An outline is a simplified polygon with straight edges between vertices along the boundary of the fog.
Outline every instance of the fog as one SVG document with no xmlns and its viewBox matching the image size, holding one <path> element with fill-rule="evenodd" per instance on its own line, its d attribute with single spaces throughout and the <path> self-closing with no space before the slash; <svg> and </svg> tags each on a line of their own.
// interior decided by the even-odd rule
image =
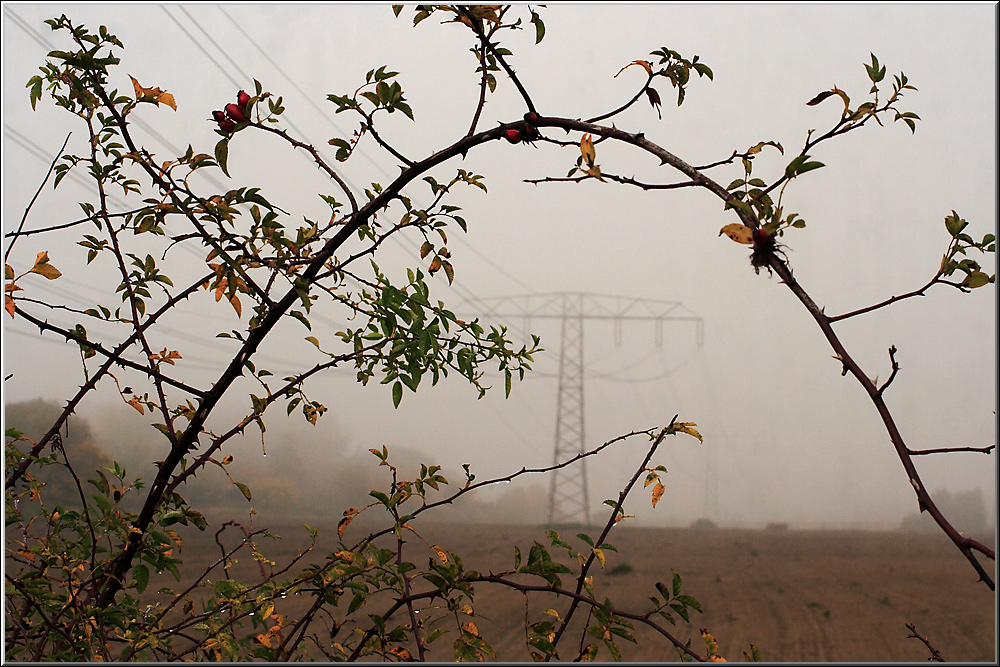
<svg viewBox="0 0 1000 667">
<path fill-rule="evenodd" d="M 652 463 L 666 466 L 665 495 L 655 510 L 640 488 L 625 508 L 636 525 L 686 525 L 703 516 L 725 526 L 897 528 L 918 507 L 911 487 L 869 397 L 841 368 L 812 318 L 776 277 L 753 274 L 745 248 L 718 234 L 733 218 L 705 191 L 647 191 L 608 182 L 526 184 L 523 179 L 565 175 L 577 157 L 573 150 L 492 143 L 433 172 L 442 181 L 461 167 L 483 175 L 489 191 L 457 190 L 451 202 L 462 207 L 470 230 L 449 232 L 456 282 L 435 276 L 431 293 L 461 315 L 476 316 L 489 296 L 572 292 L 674 301 L 703 322 L 703 340 L 693 322 L 586 321 L 584 334 L 586 433 L 589 448 L 627 432 L 665 426 L 673 416 L 697 424 L 705 442 L 683 435 L 666 440 Z M 542 114 L 585 118 L 617 107 L 635 94 L 641 75 L 621 67 L 663 45 L 711 65 L 715 80 L 694 79 L 681 108 L 662 83 L 663 120 L 644 102 L 614 120 L 618 128 L 639 131 L 691 164 L 709 164 L 762 141 L 781 141 L 786 155 L 767 150 L 754 161 L 754 175 L 771 181 L 801 146 L 808 130 L 832 127 L 842 110 L 834 99 L 812 108 L 804 103 L 835 84 L 860 102 L 870 86 L 864 67 L 874 51 L 890 76 L 902 70 L 918 91 L 908 91 L 901 106 L 920 115 L 914 136 L 902 123 L 868 127 L 817 147 L 811 155 L 827 165 L 798 179 L 786 190 L 785 203 L 808 222 L 783 238 L 795 276 L 827 313 L 845 313 L 921 287 L 934 275 L 949 239 L 942 220 L 955 208 L 977 239 L 996 230 L 996 8 L 991 5 L 696 5 L 577 6 L 557 4 L 541 10 L 548 32 L 536 47 L 532 27 L 506 38 L 519 76 Z M 290 132 L 317 146 L 335 164 L 327 139 L 350 136 L 354 121 L 324 99 L 354 91 L 376 66 L 396 70 L 416 120 L 389 115 L 380 131 L 405 156 L 423 157 L 465 135 L 479 95 L 468 30 L 432 19 L 412 28 L 412 7 L 396 19 L 387 6 L 209 6 L 7 4 L 4 8 L 4 232 L 14 230 L 67 132 L 76 151 L 85 142 L 80 128 L 44 98 L 33 113 L 24 87 L 50 49 L 68 46 L 41 21 L 63 13 L 93 29 L 103 23 L 126 44 L 113 85 L 131 94 L 127 73 L 174 94 L 179 110 L 143 106 L 141 118 L 158 132 L 134 131 L 162 160 L 188 145 L 210 154 L 218 138 L 208 116 L 257 80 L 283 98 Z M 229 473 L 252 486 L 255 506 L 332 517 L 369 501 L 367 483 L 389 485 L 368 449 L 386 447 L 405 478 L 423 463 L 440 465 L 452 485 L 462 484 L 464 463 L 482 480 L 553 463 L 560 337 L 559 320 L 512 317 L 488 321 L 543 339 L 535 370 L 504 399 L 502 375 L 483 399 L 457 375 L 409 393 L 394 410 L 388 386 L 358 384 L 350 367 L 310 381 L 306 393 L 330 409 L 315 427 L 277 405 L 268 414 L 265 442 L 254 428 L 224 449 L 235 458 Z M 835 325 L 853 357 L 873 376 L 889 377 L 888 347 L 895 345 L 901 369 L 885 396 L 911 449 L 993 445 L 996 435 L 996 289 L 991 285 L 966 294 L 938 285 L 925 295 Z M 304 157 L 272 138 L 245 131 L 231 143 L 228 179 L 220 187 L 258 186 L 298 224 L 330 214 L 316 194 L 337 191 Z M 3 337 L 4 405 L 41 398 L 64 403 L 84 381 L 77 348 L 5 315 Z M 214 334 L 239 327 L 235 314 L 203 292 L 152 336 L 152 346 L 181 350 L 177 372 L 190 384 L 206 388 L 235 347 Z M 87 266 L 77 228 L 20 239 L 9 260 L 20 273 L 44 249 L 65 277 L 29 283 L 36 297 L 86 309 L 99 292 L 110 305 L 116 280 L 109 267 Z M 165 449 L 148 419 L 123 404 L 112 383 L 104 385 L 77 410 L 100 446 L 148 480 Z M 544 521 L 550 478 L 530 475 L 449 507 L 447 518 Z M 996 454 L 959 453 L 918 458 L 918 468 L 929 490 L 982 493 L 995 523 Z M 644 438 L 615 445 L 587 465 L 594 520 L 604 498 L 615 498 L 646 454 Z M 319 359 L 301 326 L 262 347 L 255 363 L 280 377 Z M 29 230 L 74 219 L 87 190 L 68 177 L 57 191 L 46 187 L 27 220 Z M 658 183 L 675 179 L 646 154 L 601 143 L 597 159 L 605 171 Z M 391 180 L 398 167 L 368 139 L 342 170 L 352 187 Z M 521 118 L 524 102 L 500 74 L 479 128 Z M 377 264 L 393 280 L 420 264 L 418 234 L 380 249 Z M 222 433 L 249 410 L 246 381 L 213 416 L 208 428 Z M 314 334 L 332 348 L 350 313 L 330 310 L 313 315 Z M 236 491 L 220 473 L 207 471 L 195 481 Z M 744 173 L 732 164 L 710 172 L 724 185 Z M 212 502 L 246 513 L 246 500 L 221 495 Z M 429 201 L 427 187 L 416 183 L 404 191 L 418 202 Z M 50 321 L 71 327 L 78 316 L 53 309 Z"/>
</svg>

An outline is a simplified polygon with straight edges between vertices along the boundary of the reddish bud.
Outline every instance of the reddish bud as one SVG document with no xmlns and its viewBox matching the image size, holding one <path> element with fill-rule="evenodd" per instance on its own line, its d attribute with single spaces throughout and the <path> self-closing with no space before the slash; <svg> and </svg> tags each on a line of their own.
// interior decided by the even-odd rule
<svg viewBox="0 0 1000 667">
<path fill-rule="evenodd" d="M 508 129 L 504 132 L 504 136 L 507 141 L 512 144 L 518 144 L 521 138 L 519 130 L 512 128 Z"/>
<path fill-rule="evenodd" d="M 225 111 L 228 117 L 233 121 L 240 123 L 248 122 L 247 117 L 237 104 L 233 103 L 225 105 Z"/>
<path fill-rule="evenodd" d="M 239 107 L 245 114 L 248 112 L 248 108 L 251 98 L 251 96 L 241 89 L 238 94 L 237 103 Z"/>
<path fill-rule="evenodd" d="M 758 228 L 753 230 L 753 238 L 755 243 L 760 244 L 766 242 L 769 236 L 768 232 L 762 228 Z"/>
<path fill-rule="evenodd" d="M 538 117 L 537 113 L 531 112 L 527 112 L 529 113 L 524 114 L 524 120 L 527 122 L 532 124 L 537 123 Z"/>
<path fill-rule="evenodd" d="M 226 133 L 232 133 L 235 129 L 235 123 L 227 117 L 223 111 L 216 110 L 212 112 L 213 118 L 218 124 L 220 130 Z"/>
</svg>

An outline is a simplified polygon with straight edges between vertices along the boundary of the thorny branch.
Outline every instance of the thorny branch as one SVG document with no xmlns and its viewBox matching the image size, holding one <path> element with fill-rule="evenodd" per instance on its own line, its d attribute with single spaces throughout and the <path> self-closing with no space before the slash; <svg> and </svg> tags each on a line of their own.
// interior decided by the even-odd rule
<svg viewBox="0 0 1000 667">
<path fill-rule="evenodd" d="M 917 633 L 914 624 L 906 623 L 905 626 L 910 632 L 907 638 L 915 638 L 920 640 L 927 648 L 931 654 L 928 658 L 929 661 L 945 662 L 945 659 L 941 656 L 940 652 L 931 645 L 928 637 Z"/>
<path fill-rule="evenodd" d="M 328 275 L 328 263 L 340 247 L 379 212 L 401 196 L 402 187 L 437 166 L 481 144 L 502 138 L 505 130 L 523 128 L 523 121 L 504 124 L 489 131 L 474 133 L 485 98 L 487 51 L 499 62 L 523 98 L 531 114 L 535 114 L 534 104 L 518 78 L 496 47 L 467 7 L 457 7 L 454 11 L 465 18 L 479 39 L 480 62 L 483 70 L 479 104 L 468 134 L 444 149 L 418 161 L 410 161 L 388 146 L 375 132 L 370 115 L 365 115 L 366 127 L 380 147 L 406 164 L 399 176 L 363 206 L 358 205 L 344 180 L 324 162 L 315 149 L 289 136 L 287 132 L 257 122 L 248 125 L 283 136 L 294 148 L 304 148 L 349 197 L 352 212 L 341 221 L 339 230 L 302 264 L 294 285 L 278 301 L 269 298 L 270 284 L 262 290 L 207 230 L 190 207 L 180 200 L 181 193 L 200 203 L 205 212 L 210 210 L 203 199 L 173 180 L 168 172 L 159 169 L 149 155 L 137 148 L 130 135 L 127 122 L 108 95 L 96 74 L 87 82 L 105 109 L 109 110 L 119 132 L 131 151 L 130 156 L 198 231 L 197 236 L 214 248 L 233 270 L 241 274 L 261 302 L 262 311 L 256 324 L 241 341 L 242 345 L 210 390 L 200 391 L 160 373 L 151 362 L 146 366 L 124 359 L 124 352 L 137 342 L 151 355 L 144 334 L 159 318 L 198 288 L 201 282 L 170 299 L 154 313 L 142 320 L 123 259 L 123 249 L 117 246 L 117 235 L 109 224 L 116 215 L 108 212 L 102 180 L 97 181 L 102 203 L 98 214 L 109 228 L 132 313 L 130 323 L 133 329 L 127 339 L 112 351 L 70 331 L 51 325 L 19 309 L 22 316 L 43 330 L 51 330 L 106 357 L 105 362 L 70 401 L 52 428 L 32 449 L 31 453 L 7 476 L 6 485 L 8 489 L 24 476 L 33 456 L 37 456 L 45 445 L 58 437 L 59 430 L 82 399 L 117 364 L 149 375 L 157 386 L 159 408 L 167 413 L 167 400 L 161 384 L 169 384 L 201 399 L 183 432 L 168 428 L 172 444 L 167 457 L 162 461 L 127 542 L 97 578 L 88 581 L 86 595 L 99 607 L 108 607 L 124 584 L 144 535 L 164 497 L 211 460 L 210 455 L 261 415 L 254 411 L 225 435 L 218 437 L 194 463 L 177 470 L 205 433 L 206 420 L 247 366 L 259 346 L 300 298 L 297 284 L 309 285 Z M 963 447 L 912 451 L 906 446 L 881 395 L 899 372 L 894 346 L 889 348 L 892 372 L 888 380 L 878 387 L 849 355 L 833 329 L 832 323 L 881 308 L 906 298 L 923 295 L 926 289 L 939 282 L 967 291 L 962 285 L 942 279 L 942 270 L 922 289 L 888 299 L 881 303 L 834 317 L 826 316 L 794 278 L 787 261 L 774 252 L 766 260 L 766 264 L 794 294 L 813 317 L 846 371 L 851 373 L 866 390 L 883 421 L 923 511 L 927 511 L 972 564 L 982 580 L 993 590 L 994 583 L 972 551 L 977 551 L 994 561 L 995 553 L 986 546 L 960 535 L 937 509 L 919 477 L 910 457 L 929 453 L 966 451 L 991 453 L 995 446 L 980 448 Z M 598 126 L 595 122 L 617 115 L 635 103 L 648 88 L 654 73 L 633 99 L 615 111 L 586 121 L 555 117 L 532 117 L 533 125 L 593 134 L 603 140 L 615 140 L 632 145 L 659 158 L 662 164 L 684 173 L 689 181 L 659 185 L 642 183 L 630 178 L 604 174 L 606 179 L 651 190 L 701 186 L 727 203 L 736 197 L 703 173 L 707 169 L 732 162 L 738 155 L 696 168 L 639 133 L 629 133 L 613 127 Z M 528 586 L 495 574 L 468 577 L 467 582 L 489 582 L 527 592 L 549 593 L 571 598 L 571 609 L 560 625 L 554 644 L 558 642 L 580 604 L 596 607 L 599 603 L 580 591 L 596 556 L 593 552 L 582 566 L 574 592 L 553 586 Z M 408 521 L 427 510 L 455 502 L 461 496 L 483 486 L 511 480 L 523 474 L 551 472 L 599 452 L 614 443 L 642 433 L 653 437 L 653 430 L 629 433 L 557 465 L 531 470 L 524 468 L 507 476 L 474 484 L 470 473 L 465 486 L 441 501 L 425 503 L 404 518 Z M 387 619 L 406 606 L 420 657 L 424 659 L 424 645 L 418 632 L 413 602 L 441 595 L 441 591 L 411 592 L 409 578 L 403 573 L 403 593 L 380 618 Z M 858 121 L 858 116 L 844 117 L 829 131 L 813 140 L 811 132 L 799 156 L 821 142 L 860 127 L 878 113 L 892 108 L 894 98 Z M 269 392 L 264 407 L 296 387 L 313 374 L 364 353 L 359 351 L 332 359 L 288 380 L 280 391 Z M 604 539 L 617 519 L 624 501 L 670 427 L 656 435 L 642 465 L 623 490 L 600 540 Z M 303 637 L 318 608 L 314 608 L 282 642 L 278 655 L 289 657 Z M 650 614 L 638 615 L 613 609 L 612 613 L 650 625 L 690 657 L 704 660 L 648 618 Z M 396 526 L 369 535 L 350 550 L 358 554 L 378 538 L 398 529 L 403 518 L 392 508 Z M 54 618 L 47 617 L 42 607 L 37 608 L 47 635 L 63 633 L 58 618 L 69 610 L 69 604 Z M 256 553 L 251 534 L 195 581 L 194 587 L 220 563 L 227 567 L 232 554 L 247 544 Z M 350 657 L 360 657 L 377 630 L 372 625 L 363 635 Z M 22 233 L 23 224 L 35 199 L 31 202 L 14 237 L 63 228 L 95 218 Z M 735 209 L 737 216 L 753 230 L 761 224 L 751 212 Z M 207 611 L 161 632 L 179 632 L 207 616 Z M 941 657 L 925 637 L 919 636 L 912 625 L 907 624 L 913 636 L 924 642 L 936 660 Z M 396 228 L 383 235 L 367 250 L 352 256 L 347 262 L 372 252 Z M 99 142 L 91 126 L 91 161 L 97 166 L 96 147 Z M 787 174 L 766 187 L 765 194 L 791 180 Z M 223 626 L 225 630 L 247 615 L 233 613 Z M 402 565 L 403 540 L 397 538 L 396 565 Z M 534 183 L 585 180 L 546 178 L 529 181 Z M 71 603 L 78 606 L 83 596 L 80 590 L 72 594 Z M 19 581 L 6 578 L 11 583 L 31 602 Z M 271 581 L 277 573 L 265 573 L 261 564 L 265 581 Z M 196 644 L 174 658 L 199 650 Z M 74 39 L 81 48 L 86 48 L 74 29 Z M 311 580 L 304 574 L 295 581 L 300 584 Z M 325 566 L 330 566 L 334 559 L 332 555 Z M 282 573 L 300 559 L 302 553 Z M 263 583 L 248 590 L 259 590 Z M 68 643 L 73 637 L 64 635 Z M 181 599 L 178 595 L 171 606 Z"/>
</svg>

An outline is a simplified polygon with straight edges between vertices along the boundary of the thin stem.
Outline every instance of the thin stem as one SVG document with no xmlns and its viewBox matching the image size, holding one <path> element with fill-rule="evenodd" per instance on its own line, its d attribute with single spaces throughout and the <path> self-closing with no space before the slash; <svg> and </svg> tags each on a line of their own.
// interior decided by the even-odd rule
<svg viewBox="0 0 1000 667">
<path fill-rule="evenodd" d="M 832 323 L 852 317 L 870 312 L 887 306 L 899 301 L 916 296 L 925 296 L 925 291 L 940 281 L 941 274 L 940 270 L 927 284 L 917 290 L 900 295 L 891 297 L 882 302 L 863 308 L 836 316 L 828 316 L 828 320 Z"/>
<path fill-rule="evenodd" d="M 58 161 L 70 138 L 72 133 L 68 133 L 66 138 L 63 144 L 53 159 L 45 176 L 25 210 L 23 214 L 17 230 L 13 234 L 13 239 L 4 254 L 4 262 L 7 263 L 14 244 L 19 236 L 22 235 L 23 228 L 30 211 L 45 185 L 52 173 Z"/>
<path fill-rule="evenodd" d="M 907 449 L 910 456 L 927 455 L 941 453 L 966 452 L 989 454 L 995 449 L 996 445 L 993 444 L 988 446 L 980 448 L 970 447 L 953 447 L 918 450 Z"/>
<path fill-rule="evenodd" d="M 618 521 L 624 501 L 642 474 L 647 468 L 649 462 L 679 416 L 675 415 L 668 426 L 662 429 L 654 440 L 641 464 L 619 495 L 619 497 L 601 534 L 596 541 L 598 545 L 603 544 L 611 530 Z M 574 598 L 551 643 L 556 647 L 566 631 L 573 616 L 580 603 L 580 598 Z M 582 567 L 577 582 L 575 593 L 579 596 L 583 588 L 590 569 L 596 558 L 596 552 L 592 552 Z M 545 661 L 549 662 L 552 656 L 547 654 Z"/>
<path fill-rule="evenodd" d="M 468 23 L 479 37 L 482 42 L 489 50 L 501 65 L 521 95 L 531 113 L 537 113 L 534 105 L 530 97 L 513 70 L 507 63 L 503 57 L 493 46 L 483 32 L 479 23 L 468 11 L 466 7 L 460 6 L 455 7 L 459 13 L 468 20 Z"/>
</svg>

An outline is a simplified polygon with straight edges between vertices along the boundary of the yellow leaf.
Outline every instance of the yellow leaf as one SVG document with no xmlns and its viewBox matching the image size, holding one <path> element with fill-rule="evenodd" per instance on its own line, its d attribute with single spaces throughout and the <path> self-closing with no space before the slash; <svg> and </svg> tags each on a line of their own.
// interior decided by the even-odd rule
<svg viewBox="0 0 1000 667">
<path fill-rule="evenodd" d="M 720 235 L 725 234 L 735 242 L 743 244 L 753 244 L 753 233 L 751 229 L 745 225 L 738 223 L 733 223 L 725 226 L 720 230 Z"/>
<path fill-rule="evenodd" d="M 15 311 L 15 306 L 13 300 L 9 295 L 5 294 L 5 309 L 13 319 Z"/>
<path fill-rule="evenodd" d="M 431 547 L 436 553 L 441 560 L 443 564 L 448 564 L 448 558 L 446 552 L 438 546 L 432 544 Z"/>
<path fill-rule="evenodd" d="M 652 507 L 656 508 L 655 507 L 665 492 L 665 488 L 661 482 L 657 481 L 652 493 Z"/>
<path fill-rule="evenodd" d="M 142 416 L 144 413 L 144 409 L 140 402 L 140 400 L 138 397 L 134 397 L 126 402 L 138 411 Z"/>
<path fill-rule="evenodd" d="M 593 548 L 593 552 L 599 561 L 602 568 L 604 567 L 606 562 L 605 557 L 603 550 L 597 548 Z"/>
<path fill-rule="evenodd" d="M 718 642 L 709 631 L 705 629 L 701 629 L 701 633 L 706 645 L 709 659 L 716 662 L 725 662 L 726 660 L 720 656 L 717 655 L 718 649 Z"/>
<path fill-rule="evenodd" d="M 581 139 L 581 154 L 589 166 L 593 168 L 596 157 L 596 152 L 590 133 L 585 133 Z"/>
<path fill-rule="evenodd" d="M 230 299 L 230 302 L 236 313 L 239 318 L 241 315 L 241 303 L 237 295 L 234 294 Z"/>
<path fill-rule="evenodd" d="M 703 442 L 703 438 L 699 432 L 695 429 L 696 423 L 692 422 L 683 422 L 675 424 L 675 432 L 679 432 L 688 434 L 696 438 L 701 442 Z"/>
<path fill-rule="evenodd" d="M 400 647 L 396 646 L 388 649 L 388 653 L 389 653 L 398 657 L 403 661 L 409 662 L 413 660 L 413 656 L 407 649 Z"/>
<path fill-rule="evenodd" d="M 479 633 L 478 629 L 475 623 L 471 621 L 467 621 L 462 627 L 465 630 L 474 636 L 478 637 Z"/>
<path fill-rule="evenodd" d="M 352 507 L 345 511 L 342 519 L 338 524 L 337 530 L 338 538 L 342 539 L 345 532 L 348 526 L 359 513 L 356 507 Z"/>
<path fill-rule="evenodd" d="M 54 280 L 58 278 L 63 274 L 49 263 L 48 252 L 39 252 L 34 265 L 30 271 L 30 273 L 35 273 L 43 276 L 50 280 Z"/>
<path fill-rule="evenodd" d="M 548 609 L 543 612 L 544 613 L 554 617 L 555 618 L 561 622 L 562 620 L 561 616 L 559 614 L 556 610 L 552 609 Z"/>
<path fill-rule="evenodd" d="M 161 92 L 156 96 L 156 101 L 163 104 L 169 106 L 176 111 L 177 107 L 174 96 L 172 94 L 165 92 Z"/>
</svg>

